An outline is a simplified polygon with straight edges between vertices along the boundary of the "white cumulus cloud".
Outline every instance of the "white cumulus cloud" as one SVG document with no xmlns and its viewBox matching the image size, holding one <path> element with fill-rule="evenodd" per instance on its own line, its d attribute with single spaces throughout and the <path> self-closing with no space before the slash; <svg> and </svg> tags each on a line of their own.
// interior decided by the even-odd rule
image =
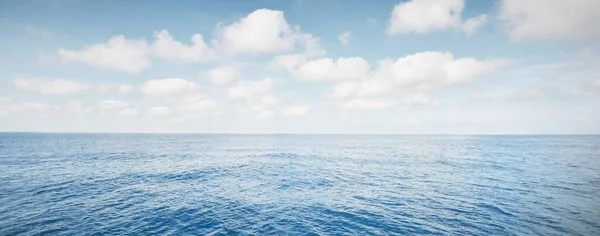
<svg viewBox="0 0 600 236">
<path fill-rule="evenodd" d="M 285 19 L 282 11 L 266 9 L 258 9 L 236 22 L 232 24 L 219 29 L 217 36 L 219 44 L 227 50 L 231 52 L 256 54 L 257 53 L 273 53 L 293 51 L 296 41 L 296 35 Z"/>
<path fill-rule="evenodd" d="M 495 72 L 507 62 L 500 60 L 479 60 L 475 58 L 455 58 L 452 53 L 444 52 L 427 51 L 399 58 L 395 60 L 389 59 L 383 60 L 375 72 L 375 79 L 383 80 L 404 88 L 417 87 L 421 88 L 449 86 L 468 82 L 483 76 L 491 74 Z"/>
<path fill-rule="evenodd" d="M 501 60 L 480 60 L 473 58 L 455 58 L 451 53 L 430 51 L 418 53 L 395 59 L 386 59 L 381 61 L 378 67 L 368 73 L 368 76 L 358 80 L 341 82 L 333 86 L 333 90 L 328 96 L 339 99 L 343 98 L 362 97 L 380 95 L 396 91 L 411 89 L 432 89 L 461 84 L 470 82 L 484 76 L 492 74 L 496 72 L 507 63 Z"/>
<path fill-rule="evenodd" d="M 286 20 L 282 11 L 266 9 L 259 9 L 233 23 L 217 28 L 210 45 L 205 42 L 204 37 L 200 34 L 191 35 L 191 43 L 185 43 L 175 40 L 171 34 L 165 29 L 153 33 L 154 42 L 149 43 L 144 39 L 129 39 L 122 35 L 118 35 L 111 37 L 105 42 L 86 45 L 77 50 L 60 48 L 57 52 L 58 56 L 65 61 L 83 64 L 88 66 L 131 73 L 139 73 L 151 66 L 152 59 L 158 58 L 169 61 L 178 62 L 205 62 L 215 60 L 225 53 L 254 55 L 276 53 L 290 53 L 295 51 L 297 46 L 304 47 L 304 56 L 311 55 L 321 55 L 325 53 L 321 47 L 318 39 L 309 34 L 301 32 L 300 28 L 290 26 Z"/>
<path fill-rule="evenodd" d="M 600 8 L 600 1 L 594 0 L 500 0 L 499 19 L 505 22 L 510 38 L 514 40 L 565 40 L 598 42 L 600 39 L 600 27 L 597 26 L 600 21 L 600 14 L 597 13 Z"/>
<path fill-rule="evenodd" d="M 200 34 L 195 34 L 191 37 L 192 45 L 186 45 L 178 41 L 174 40 L 168 31 L 163 29 L 163 30 L 155 32 L 153 34 L 155 41 L 152 45 L 152 52 L 154 56 L 170 61 L 197 62 L 206 61 L 212 58 L 213 52 L 205 42 L 203 36 Z"/>
<path fill-rule="evenodd" d="M 324 56 L 328 52 L 320 45 L 320 39 L 313 36 L 309 34 L 301 34 L 299 37 L 299 44 L 304 46 L 304 50 L 300 52 L 296 53 L 280 55 L 276 57 L 270 61 L 268 66 L 272 69 L 279 70 L 284 70 L 293 73 L 301 64 L 305 63 L 309 60 Z"/>
<path fill-rule="evenodd" d="M 329 58 L 322 58 L 309 61 L 301 64 L 291 72 L 297 77 L 302 80 L 309 81 L 343 80 L 344 79 L 358 79 L 366 76 L 370 68 L 369 62 L 360 57 L 349 57 L 347 58 L 339 58 L 336 60 Z"/>
<path fill-rule="evenodd" d="M 105 43 L 99 43 L 86 46 L 79 50 L 74 50 L 58 49 L 58 56 L 64 60 L 83 64 L 89 66 L 106 69 L 110 69 L 130 73 L 138 73 L 149 67 L 151 64 L 150 58 L 148 56 L 148 43 L 144 40 L 127 39 L 122 35 L 112 37 Z"/>
<path fill-rule="evenodd" d="M 410 0 L 410 1 L 399 3 L 394 7 L 386 32 L 391 35 L 406 34 L 416 33 L 421 34 L 439 30 L 456 29 L 465 31 L 469 35 L 473 34 L 476 30 L 484 25 L 486 20 L 486 16 L 482 15 L 469 19 L 464 23 L 462 19 L 462 13 L 465 4 L 463 0 Z"/>
<path fill-rule="evenodd" d="M 238 75 L 237 69 L 235 67 L 227 66 L 223 66 L 225 67 L 221 67 L 213 69 L 209 71 L 209 77 L 212 84 L 217 85 L 227 85 L 231 83 L 235 80 Z"/>
<path fill-rule="evenodd" d="M 358 89 L 359 83 L 354 81 L 349 81 L 345 82 L 342 82 L 337 84 L 333 86 L 333 91 L 331 95 L 332 97 L 337 98 L 346 98 L 352 96 L 354 92 Z"/>
<path fill-rule="evenodd" d="M 336 103 L 343 109 L 357 110 L 378 109 L 385 109 L 401 105 L 409 107 L 425 107 L 438 106 L 438 102 L 430 96 L 420 91 L 429 91 L 455 85 L 464 84 L 495 73 L 507 63 L 502 60 L 479 60 L 475 58 L 456 58 L 451 53 L 430 51 L 409 55 L 395 59 L 383 59 L 378 66 L 368 73 L 368 76 L 357 80 L 340 82 L 334 85 L 329 97 L 335 99 Z"/>
<path fill-rule="evenodd" d="M 310 57 L 304 54 L 299 53 L 297 54 L 291 54 L 281 55 L 276 57 L 269 63 L 269 67 L 276 70 L 278 69 L 282 69 L 291 73 L 295 71 L 298 66 L 306 62 Z"/>
</svg>

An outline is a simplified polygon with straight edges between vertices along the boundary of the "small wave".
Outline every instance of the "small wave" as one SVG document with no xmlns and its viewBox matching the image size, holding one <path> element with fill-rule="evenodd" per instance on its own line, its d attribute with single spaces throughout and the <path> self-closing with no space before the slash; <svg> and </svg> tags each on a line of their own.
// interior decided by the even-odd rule
<svg viewBox="0 0 600 236">
<path fill-rule="evenodd" d="M 296 136 L 280 140 L 275 136 L 218 136 L 218 140 L 209 137 L 145 135 L 122 137 L 118 135 L 105 136 L 101 135 L 64 137 L 58 140 L 49 135 L 44 146 L 32 146 L 23 139 L 16 139 L 3 151 L 10 159 L 10 171 L 0 172 L 0 235 L 34 235 L 41 234 L 84 235 L 88 234 L 105 235 L 135 234 L 202 235 L 387 235 L 598 235 L 600 215 L 594 201 L 599 192 L 600 159 L 596 158 L 599 150 L 569 148 L 567 152 L 560 148 L 564 141 L 574 146 L 600 142 L 598 138 L 559 137 L 551 139 L 500 137 L 480 137 L 458 138 L 439 136 L 413 138 L 388 136 Z M 46 152 L 52 147 L 53 155 L 39 155 Z"/>
<path fill-rule="evenodd" d="M 488 204 L 476 204 L 476 206 L 485 210 L 488 212 L 496 213 L 507 216 L 514 217 L 514 215 L 496 206 Z"/>
<path fill-rule="evenodd" d="M 76 181 L 66 181 L 64 182 L 56 183 L 39 187 L 40 190 L 36 191 L 33 195 L 38 195 L 47 193 L 58 192 L 62 191 L 69 188 L 70 185 Z"/>
</svg>

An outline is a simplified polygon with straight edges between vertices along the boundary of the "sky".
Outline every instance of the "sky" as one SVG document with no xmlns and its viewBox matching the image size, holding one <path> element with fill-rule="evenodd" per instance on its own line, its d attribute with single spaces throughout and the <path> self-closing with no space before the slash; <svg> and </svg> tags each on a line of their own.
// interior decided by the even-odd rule
<svg viewBox="0 0 600 236">
<path fill-rule="evenodd" d="M 600 134 L 600 13 L 600 0 L 393 0 L 363 1 L 355 0 L 141 1 L 23 0 L 19 1 L 0 1 L 0 131 L 19 132 L 248 133 L 387 134 Z"/>
</svg>

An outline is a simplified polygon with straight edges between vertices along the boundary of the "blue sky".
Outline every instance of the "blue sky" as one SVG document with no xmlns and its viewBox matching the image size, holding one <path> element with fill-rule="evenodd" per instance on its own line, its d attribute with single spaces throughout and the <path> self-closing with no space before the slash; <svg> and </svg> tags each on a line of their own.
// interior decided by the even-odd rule
<svg viewBox="0 0 600 236">
<path fill-rule="evenodd" d="M 449 133 L 453 134 L 528 133 L 600 133 L 600 58 L 597 54 L 600 30 L 596 25 L 600 18 L 593 10 L 600 8 L 600 2 L 591 0 L 476 1 L 472 0 L 350 1 L 335 0 L 257 1 L 90 1 L 76 0 L 0 2 L 0 131 L 83 132 L 178 132 L 223 133 Z"/>
</svg>

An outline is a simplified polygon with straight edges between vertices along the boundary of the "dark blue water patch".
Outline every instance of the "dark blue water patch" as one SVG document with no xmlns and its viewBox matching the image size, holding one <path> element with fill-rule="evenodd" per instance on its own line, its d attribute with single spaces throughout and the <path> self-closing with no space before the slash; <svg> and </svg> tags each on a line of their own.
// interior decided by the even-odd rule
<svg viewBox="0 0 600 236">
<path fill-rule="evenodd" d="M 0 235 L 324 235 L 600 235 L 600 136 L 412 136 L 374 135 L 205 135 L 77 134 L 0 134 Z"/>
<path fill-rule="evenodd" d="M 67 181 L 65 182 L 59 183 L 47 185 L 48 186 L 41 186 L 38 191 L 33 194 L 35 195 L 49 193 L 62 191 L 66 189 L 68 189 L 70 184 L 76 182 L 74 181 Z"/>
</svg>

